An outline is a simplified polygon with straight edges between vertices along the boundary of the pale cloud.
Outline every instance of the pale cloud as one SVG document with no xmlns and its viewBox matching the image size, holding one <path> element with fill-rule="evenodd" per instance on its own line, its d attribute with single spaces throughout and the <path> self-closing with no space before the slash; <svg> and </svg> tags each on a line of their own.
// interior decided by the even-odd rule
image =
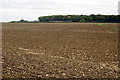
<svg viewBox="0 0 120 80">
<path fill-rule="evenodd" d="M 0 12 L 2 12 L 1 16 L 0 21 L 5 21 L 18 20 L 22 19 L 31 20 L 38 20 L 36 19 L 40 16 L 54 15 L 58 15 L 62 14 L 60 15 L 75 14 L 118 14 L 118 1 L 120 0 L 1 0 L 0 3 L 1 3 L 0 8 Z"/>
</svg>

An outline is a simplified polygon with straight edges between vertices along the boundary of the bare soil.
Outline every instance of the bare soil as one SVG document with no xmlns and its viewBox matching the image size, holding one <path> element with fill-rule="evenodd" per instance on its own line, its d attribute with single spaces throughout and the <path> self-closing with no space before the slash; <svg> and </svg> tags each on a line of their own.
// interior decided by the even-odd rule
<svg viewBox="0 0 120 80">
<path fill-rule="evenodd" d="M 3 78 L 56 78 L 117 78 L 118 76 L 117 71 L 118 73 L 118 24 L 91 23 L 3 23 L 3 41 L 2 45 L 3 49 Z"/>
</svg>

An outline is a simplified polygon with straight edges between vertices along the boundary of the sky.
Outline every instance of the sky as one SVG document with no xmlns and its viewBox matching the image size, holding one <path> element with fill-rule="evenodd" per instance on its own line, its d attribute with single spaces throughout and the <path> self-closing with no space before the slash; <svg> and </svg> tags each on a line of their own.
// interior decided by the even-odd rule
<svg viewBox="0 0 120 80">
<path fill-rule="evenodd" d="M 119 0 L 0 0 L 0 22 L 17 21 L 21 20 L 22 19 L 32 21 L 34 20 L 38 20 L 38 17 L 42 16 L 55 15 L 71 15 L 76 14 L 74 15 L 79 15 L 84 14 L 82 15 L 98 14 L 113 15 L 111 14 L 116 15 L 118 14 L 118 4 Z"/>
</svg>

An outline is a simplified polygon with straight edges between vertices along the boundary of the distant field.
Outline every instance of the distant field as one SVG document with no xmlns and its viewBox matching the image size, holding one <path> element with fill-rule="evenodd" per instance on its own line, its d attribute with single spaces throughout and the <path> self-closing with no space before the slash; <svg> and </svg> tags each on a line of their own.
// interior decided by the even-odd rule
<svg viewBox="0 0 120 80">
<path fill-rule="evenodd" d="M 118 44 L 118 37 L 117 35 L 118 31 L 117 24 L 109 23 L 110 24 L 104 23 L 4 23 L 3 26 L 3 46 L 3 60 L 4 58 L 3 67 L 3 77 L 6 78 L 48 78 L 52 77 L 59 78 L 108 78 L 115 78 L 119 75 L 117 74 L 118 68 L 118 58 L 117 60 L 118 54 L 118 48 L 117 50 Z"/>
</svg>

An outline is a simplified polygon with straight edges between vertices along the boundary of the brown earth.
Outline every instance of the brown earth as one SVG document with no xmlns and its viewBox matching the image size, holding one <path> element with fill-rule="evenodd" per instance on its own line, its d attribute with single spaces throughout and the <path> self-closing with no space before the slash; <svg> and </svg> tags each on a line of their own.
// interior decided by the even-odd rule
<svg viewBox="0 0 120 80">
<path fill-rule="evenodd" d="M 118 76 L 117 72 L 118 72 L 118 41 L 118 35 L 117 37 L 118 31 L 118 24 L 114 24 L 88 23 L 3 23 L 3 41 L 2 45 L 3 49 L 3 78 L 52 78 L 50 77 L 59 78 L 117 78 Z"/>
</svg>

